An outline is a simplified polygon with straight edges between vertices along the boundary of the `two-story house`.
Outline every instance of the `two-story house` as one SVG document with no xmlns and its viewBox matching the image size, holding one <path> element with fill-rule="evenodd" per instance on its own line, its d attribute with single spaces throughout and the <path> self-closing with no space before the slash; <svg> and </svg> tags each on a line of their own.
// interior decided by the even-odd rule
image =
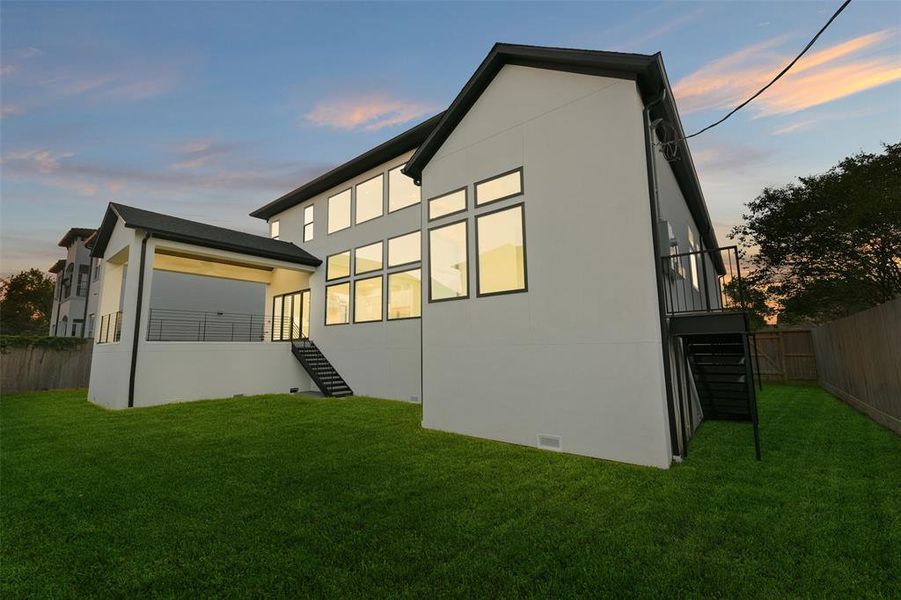
<svg viewBox="0 0 901 600">
<path fill-rule="evenodd" d="M 686 454 L 689 439 L 702 418 L 748 419 L 757 424 L 746 315 L 723 292 L 722 284 L 740 276 L 735 250 L 719 248 L 660 56 L 498 44 L 493 48 L 447 110 L 250 213 L 268 222 L 270 237 L 261 237 L 118 204 L 109 205 L 92 250 L 104 263 L 89 398 L 112 408 L 258 393 L 318 391 L 328 396 L 363 395 L 421 403 L 424 427 L 560 451 L 661 467 Z M 265 291 L 258 314 L 153 307 L 154 278 L 168 272 L 261 285 Z"/>
<path fill-rule="evenodd" d="M 97 303 L 99 294 L 96 284 L 100 278 L 100 261 L 91 257 L 89 241 L 97 230 L 89 228 L 70 228 L 59 242 L 59 246 L 66 249 L 66 258 L 58 260 L 48 271 L 55 276 L 55 285 L 49 332 L 49 336 L 72 337 L 93 337 Z"/>
</svg>

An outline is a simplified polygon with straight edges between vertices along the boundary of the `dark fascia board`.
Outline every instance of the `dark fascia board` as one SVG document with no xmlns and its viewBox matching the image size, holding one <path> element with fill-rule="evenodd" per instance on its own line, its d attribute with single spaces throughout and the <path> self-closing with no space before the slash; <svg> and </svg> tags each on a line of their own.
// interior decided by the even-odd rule
<svg viewBox="0 0 901 600">
<path fill-rule="evenodd" d="M 250 213 L 250 216 L 266 220 L 277 214 L 342 183 L 419 146 L 432 130 L 444 113 L 442 112 L 320 176 L 256 210 Z"/>
<path fill-rule="evenodd" d="M 49 273 L 56 274 L 62 271 L 66 264 L 66 259 L 60 259 L 49 268 L 48 271 Z"/>
<path fill-rule="evenodd" d="M 76 238 L 82 238 L 86 240 L 96 232 L 96 229 L 90 228 L 70 228 L 64 236 L 60 240 L 58 244 L 61 247 L 68 247 L 73 243 Z"/>
<path fill-rule="evenodd" d="M 507 64 L 632 80 L 636 82 L 642 101 L 646 103 L 660 94 L 661 90 L 666 90 L 666 99 L 652 111 L 652 118 L 663 118 L 673 124 L 681 139 L 684 134 L 660 53 L 652 55 L 541 47 L 498 43 L 494 46 L 433 129 L 404 167 L 403 172 L 419 184 L 424 168 L 488 86 L 503 66 Z M 683 140 L 679 144 L 679 160 L 669 163 L 700 232 L 706 248 L 711 249 L 719 247 L 709 216 L 687 143 Z M 713 253 L 715 266 L 720 274 L 726 273 L 721 257 Z"/>
<path fill-rule="evenodd" d="M 130 211 L 142 210 L 110 203 L 91 250 L 91 257 L 102 257 L 118 219 L 122 218 L 125 227 L 144 231 L 152 234 L 156 238 L 185 243 L 203 247 L 222 250 L 310 266 L 319 266 L 322 261 L 289 242 L 279 242 L 300 252 L 279 252 L 233 243 L 223 240 L 213 240 L 196 235 L 171 230 L 150 224 L 140 219 L 126 218 Z M 270 243 L 276 240 L 254 236 L 259 237 L 262 242 Z M 169 217 L 185 223 L 187 220 L 174 217 Z M 243 235 L 252 235 L 241 232 L 234 232 Z M 215 229 L 229 231 L 219 227 Z M 197 224 L 208 228 L 205 224 Z M 168 215 L 156 215 L 168 217 Z"/>
</svg>

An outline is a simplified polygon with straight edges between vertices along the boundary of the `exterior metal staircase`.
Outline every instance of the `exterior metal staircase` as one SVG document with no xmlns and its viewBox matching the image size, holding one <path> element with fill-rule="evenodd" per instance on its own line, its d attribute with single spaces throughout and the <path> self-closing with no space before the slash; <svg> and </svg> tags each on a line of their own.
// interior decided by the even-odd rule
<svg viewBox="0 0 901 600">
<path fill-rule="evenodd" d="M 353 391 L 311 339 L 303 338 L 292 342 L 291 350 L 294 355 L 308 373 L 313 381 L 326 397 L 343 397 L 352 395 Z"/>
</svg>

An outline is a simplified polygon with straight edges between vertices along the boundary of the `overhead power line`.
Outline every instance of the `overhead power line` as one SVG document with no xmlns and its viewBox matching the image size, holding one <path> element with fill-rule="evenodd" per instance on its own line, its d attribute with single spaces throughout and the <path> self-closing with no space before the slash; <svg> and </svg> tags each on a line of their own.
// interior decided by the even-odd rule
<svg viewBox="0 0 901 600">
<path fill-rule="evenodd" d="M 792 68 L 798 61 L 813 45 L 824 32 L 847 6 L 851 3 L 851 0 L 845 0 L 841 5 L 798 55 L 767 84 L 746 100 L 737 106 L 720 119 L 692 134 L 677 140 L 672 140 L 669 144 L 695 137 L 716 126 L 724 122 L 763 93 Z"/>
</svg>

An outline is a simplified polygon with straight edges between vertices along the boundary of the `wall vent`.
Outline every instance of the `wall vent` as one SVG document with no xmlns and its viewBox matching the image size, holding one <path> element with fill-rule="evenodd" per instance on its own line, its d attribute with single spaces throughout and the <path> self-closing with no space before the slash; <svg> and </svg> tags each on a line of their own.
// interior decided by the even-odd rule
<svg viewBox="0 0 901 600">
<path fill-rule="evenodd" d="M 410 401 L 413 402 L 418 403 L 419 401 L 419 397 L 415 395 L 411 396 L 410 397 Z"/>
<path fill-rule="evenodd" d="M 293 387 L 289 389 L 289 393 L 294 394 L 298 393 L 299 392 L 299 388 L 297 387 Z"/>
<path fill-rule="evenodd" d="M 537 448 L 555 451 L 562 451 L 562 440 L 561 436 L 542 434 L 537 434 Z"/>
</svg>

